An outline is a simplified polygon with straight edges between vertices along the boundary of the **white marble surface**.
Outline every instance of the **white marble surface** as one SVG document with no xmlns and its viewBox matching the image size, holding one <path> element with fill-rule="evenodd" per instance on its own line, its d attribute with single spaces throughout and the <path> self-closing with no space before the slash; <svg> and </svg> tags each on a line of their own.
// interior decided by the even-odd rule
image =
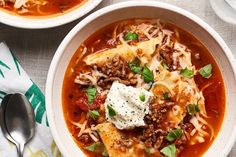
<svg viewBox="0 0 236 157">
<path fill-rule="evenodd" d="M 5 41 L 13 51 L 19 59 L 22 65 L 27 72 L 40 88 L 44 91 L 47 73 L 51 60 L 58 46 L 67 33 L 79 22 L 82 18 L 74 22 L 63 26 L 50 29 L 40 30 L 29 30 L 19 29 L 0 24 L 0 41 Z M 236 58 L 236 26 L 226 23 L 216 16 L 212 9 L 208 0 L 158 0 L 160 1 L 169 3 L 180 7 L 187 10 L 200 17 L 218 32 L 228 45 Z M 111 4 L 116 3 L 128 0 L 104 0 L 95 10 Z M 236 144 L 232 150 L 228 157 L 236 157 Z"/>
</svg>

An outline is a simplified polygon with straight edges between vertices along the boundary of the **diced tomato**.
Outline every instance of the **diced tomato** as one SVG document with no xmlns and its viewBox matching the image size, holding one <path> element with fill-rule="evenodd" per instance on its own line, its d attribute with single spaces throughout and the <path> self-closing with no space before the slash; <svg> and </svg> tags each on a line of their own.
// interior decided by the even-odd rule
<svg viewBox="0 0 236 157">
<path fill-rule="evenodd" d="M 87 102 L 88 102 L 87 98 L 83 97 L 80 97 L 75 103 L 80 109 L 84 111 L 88 111 L 88 106 Z"/>
<path fill-rule="evenodd" d="M 78 100 L 77 99 L 75 103 L 77 107 L 78 106 L 82 111 L 88 111 L 89 109 L 92 110 L 100 108 L 101 104 L 104 104 L 105 102 L 106 96 L 103 96 L 99 94 L 100 95 L 97 95 L 93 101 L 94 102 L 90 105 L 88 105 L 88 100 L 87 95 L 81 96 Z"/>
<path fill-rule="evenodd" d="M 96 97 L 90 107 L 91 110 L 100 108 L 101 104 L 104 104 L 105 102 L 106 96 L 99 95 L 97 96 Z"/>
</svg>

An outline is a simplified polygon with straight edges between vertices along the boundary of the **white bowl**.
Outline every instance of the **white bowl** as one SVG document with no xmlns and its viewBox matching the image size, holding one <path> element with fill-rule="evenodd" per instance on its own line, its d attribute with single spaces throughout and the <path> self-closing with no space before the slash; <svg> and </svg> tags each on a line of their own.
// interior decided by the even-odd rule
<svg viewBox="0 0 236 157">
<path fill-rule="evenodd" d="M 214 10 L 218 17 L 220 17 L 223 21 L 236 25 L 236 10 L 231 7 L 225 0 L 210 0 L 210 3 L 213 10 Z M 230 0 L 233 1 L 235 0 Z"/>
<path fill-rule="evenodd" d="M 236 85 L 235 71 L 233 67 L 236 63 L 230 50 L 220 36 L 206 23 L 196 16 L 182 9 L 165 3 L 148 1 L 130 1 L 109 6 L 98 11 L 90 15 L 73 28 L 63 41 L 56 52 L 50 67 L 47 80 L 46 89 L 46 108 L 50 127 L 53 136 L 60 150 L 65 157 L 85 156 L 73 140 L 73 139 L 68 130 L 64 119 L 61 100 L 63 79 L 67 66 L 69 63 L 71 58 L 81 43 L 97 30 L 113 22 L 125 19 L 136 18 L 159 18 L 176 25 L 191 33 L 205 45 L 210 51 L 216 60 L 223 75 L 226 88 L 226 99 L 227 103 L 225 116 L 222 127 L 215 141 L 204 155 L 206 157 L 226 157 L 232 147 L 236 137 Z"/>
<path fill-rule="evenodd" d="M 75 20 L 83 16 L 96 7 L 102 0 L 88 0 L 88 1 L 84 3 L 84 4 L 73 10 L 61 15 L 49 17 L 47 18 L 36 18 L 38 17 L 32 18 L 27 18 L 23 16 L 19 16 L 12 14 L 6 12 L 2 10 L 0 10 L 0 23 L 5 23 L 3 24 L 9 25 L 14 27 L 30 29 L 37 29 L 50 28 L 66 24 Z"/>
</svg>

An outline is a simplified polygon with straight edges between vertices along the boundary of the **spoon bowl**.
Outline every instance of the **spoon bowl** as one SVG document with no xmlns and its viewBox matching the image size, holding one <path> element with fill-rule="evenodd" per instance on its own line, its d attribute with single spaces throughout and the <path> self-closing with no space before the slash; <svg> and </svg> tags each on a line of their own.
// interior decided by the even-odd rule
<svg viewBox="0 0 236 157">
<path fill-rule="evenodd" d="M 0 123 L 2 131 L 4 135 L 7 139 L 13 143 L 15 143 L 15 142 L 9 134 L 7 130 L 6 129 L 4 114 L 2 113 L 5 113 L 6 106 L 8 102 L 10 97 L 11 97 L 12 94 L 8 94 L 7 97 L 6 95 L 2 101 L 0 109 Z"/>
<path fill-rule="evenodd" d="M 31 105 L 24 95 L 20 94 L 10 94 L 12 95 L 8 95 L 3 99 L 2 103 L 1 118 L 1 126 L 5 136 L 8 140 L 12 142 L 17 146 L 18 156 L 21 157 L 23 156 L 23 152 L 25 144 L 29 142 L 32 138 L 34 136 L 35 130 L 35 117 L 34 112 L 31 106 Z"/>
</svg>

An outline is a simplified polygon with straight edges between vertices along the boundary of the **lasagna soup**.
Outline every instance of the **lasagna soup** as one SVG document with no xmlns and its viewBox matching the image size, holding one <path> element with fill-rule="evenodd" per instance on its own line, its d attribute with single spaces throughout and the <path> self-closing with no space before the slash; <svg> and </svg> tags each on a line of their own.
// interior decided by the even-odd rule
<svg viewBox="0 0 236 157">
<path fill-rule="evenodd" d="M 225 93 L 223 80 L 219 69 L 215 61 L 209 52 L 200 41 L 190 34 L 174 25 L 155 19 L 132 19 L 114 23 L 103 28 L 93 34 L 81 44 L 71 60 L 64 77 L 62 100 L 63 100 L 63 111 L 68 128 L 75 141 L 86 156 L 91 157 L 185 157 L 193 156 L 194 157 L 199 157 L 203 155 L 215 139 L 220 129 L 223 120 L 225 107 Z"/>
<path fill-rule="evenodd" d="M 79 6 L 83 4 L 89 0 L 0 0 L 0 10 L 3 10 L 8 12 L 14 14 L 26 17 L 46 17 L 50 16 L 59 15 L 63 14 L 73 9 L 74 8 Z"/>
</svg>

